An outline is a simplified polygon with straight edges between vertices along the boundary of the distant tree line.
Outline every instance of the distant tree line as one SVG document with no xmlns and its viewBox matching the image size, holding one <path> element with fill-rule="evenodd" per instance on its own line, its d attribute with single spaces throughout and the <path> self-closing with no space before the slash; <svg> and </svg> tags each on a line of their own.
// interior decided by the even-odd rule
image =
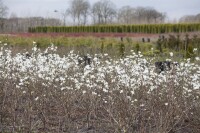
<svg viewBox="0 0 200 133">
<path fill-rule="evenodd" d="M 0 19 L 4 19 L 1 22 L 1 33 L 2 31 L 9 32 L 23 32 L 28 30 L 28 28 L 27 27 L 46 26 L 52 25 L 50 26 L 65 25 L 66 23 L 66 17 L 68 20 L 72 20 L 73 25 L 79 25 L 77 26 L 84 25 L 93 25 L 114 24 L 136 24 L 163 23 L 166 17 L 166 14 L 158 11 L 153 8 L 149 7 L 140 7 L 134 8 L 130 6 L 125 6 L 119 9 L 116 8 L 115 4 L 108 0 L 100 0 L 95 3 L 92 5 L 87 1 L 89 0 L 72 0 L 69 7 L 65 12 L 61 13 L 61 14 L 63 18 L 63 22 L 57 22 L 60 20 L 39 17 L 23 18 L 19 18 L 15 15 L 11 14 L 10 18 L 5 19 L 8 11 L 7 7 L 3 4 L 2 0 L 0 0 L 0 8 L 5 12 L 0 12 Z M 56 9 L 55 12 L 59 12 Z"/>
<path fill-rule="evenodd" d="M 89 19 L 91 19 L 91 23 L 95 25 L 98 24 L 111 24 L 115 23 L 120 24 L 137 24 L 162 23 L 164 22 L 166 17 L 166 13 L 162 13 L 151 7 L 140 7 L 134 8 L 130 6 L 125 6 L 119 9 L 116 8 L 115 4 L 108 0 L 102 0 L 98 1 L 92 5 L 86 0 L 73 0 L 70 4 L 70 6 L 67 10 L 68 14 L 70 15 L 73 20 L 74 25 L 86 25 Z"/>
<path fill-rule="evenodd" d="M 199 23 L 200 21 L 200 13 L 196 15 L 187 15 L 180 18 L 179 22 L 182 23 L 195 23 L 193 22 Z"/>
<path fill-rule="evenodd" d="M 8 9 L 6 5 L 4 5 L 3 0 L 0 0 L 0 32 L 28 32 L 28 27 L 51 26 L 63 26 L 67 25 L 80 26 L 86 26 L 91 25 L 89 26 L 104 25 L 123 25 L 146 24 L 158 24 L 166 22 L 167 14 L 163 12 L 160 12 L 155 9 L 151 7 L 140 7 L 124 6 L 119 9 L 117 9 L 114 3 L 109 0 L 100 0 L 92 4 L 87 0 L 71 0 L 68 8 L 64 12 L 60 12 L 57 10 L 53 11 L 62 15 L 62 19 L 45 17 L 29 17 L 21 18 L 14 14 L 11 14 L 9 18 L 7 17 L 8 13 Z M 181 23 L 190 23 L 194 22 L 196 23 L 200 22 L 200 14 L 193 16 L 191 15 L 182 17 L 180 20 Z"/>
<path fill-rule="evenodd" d="M 3 21 L 5 22 L 3 29 L 2 28 L 3 32 L 27 32 L 29 27 L 46 26 L 60 26 L 62 24 L 61 21 L 61 20 L 53 18 L 34 17 L 24 18 L 14 17 L 12 17 Z"/>
</svg>

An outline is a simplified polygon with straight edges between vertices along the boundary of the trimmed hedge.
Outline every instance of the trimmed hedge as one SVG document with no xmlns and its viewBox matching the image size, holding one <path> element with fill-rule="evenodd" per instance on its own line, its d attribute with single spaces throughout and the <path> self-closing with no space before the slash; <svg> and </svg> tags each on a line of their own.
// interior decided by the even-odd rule
<svg viewBox="0 0 200 133">
<path fill-rule="evenodd" d="M 200 31 L 200 23 L 197 23 L 193 24 L 153 24 L 135 25 L 106 25 L 88 26 L 71 26 L 53 27 L 30 27 L 28 31 L 32 33 L 85 33 L 83 32 L 88 33 L 164 33 L 177 32 L 175 33 L 183 32 L 187 32 Z"/>
</svg>

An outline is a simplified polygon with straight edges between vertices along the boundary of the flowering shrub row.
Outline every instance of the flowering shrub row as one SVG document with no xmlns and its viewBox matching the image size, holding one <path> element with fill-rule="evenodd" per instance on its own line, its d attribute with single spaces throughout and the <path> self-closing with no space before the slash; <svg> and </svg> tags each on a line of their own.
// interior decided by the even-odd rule
<svg viewBox="0 0 200 133">
<path fill-rule="evenodd" d="M 19 53 L 13 56 L 11 51 L 2 47 L 0 51 L 0 115 L 1 119 L 0 124 L 0 132 L 81 132 L 85 131 L 108 132 L 172 132 L 178 130 L 182 131 L 186 130 L 194 132 L 199 132 L 200 119 L 199 109 L 200 111 L 200 76 L 199 57 L 196 57 L 195 63 L 191 63 L 189 59 L 179 63 L 179 66 L 174 66 L 170 71 L 159 73 L 155 71 L 153 59 L 145 59 L 140 53 L 136 54 L 134 52 L 130 55 L 120 59 L 111 59 L 107 54 L 101 55 L 93 55 L 91 65 L 83 65 L 78 63 L 79 55 L 74 54 L 73 51 L 62 57 L 55 53 L 56 47 L 51 46 L 44 51 L 39 50 L 35 46 L 32 50 L 32 53 Z M 172 52 L 170 55 L 173 56 Z"/>
</svg>

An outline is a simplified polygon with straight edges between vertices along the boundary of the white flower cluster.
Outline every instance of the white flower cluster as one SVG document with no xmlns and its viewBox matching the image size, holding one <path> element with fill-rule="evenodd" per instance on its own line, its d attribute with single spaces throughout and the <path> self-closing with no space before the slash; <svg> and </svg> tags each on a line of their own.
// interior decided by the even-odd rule
<svg viewBox="0 0 200 133">
<path fill-rule="evenodd" d="M 141 88 L 145 89 L 146 93 L 154 93 L 154 91 L 158 89 L 164 91 L 170 88 L 170 86 L 179 88 L 181 87 L 185 94 L 189 95 L 193 92 L 198 90 L 199 93 L 200 89 L 200 67 L 198 64 L 199 62 L 194 63 L 190 63 L 190 60 L 187 60 L 180 63 L 176 68 L 171 70 L 172 71 L 163 72 L 159 74 L 155 72 L 154 65 L 153 61 L 150 61 L 144 58 L 139 52 L 139 54 L 131 53 L 133 54 L 128 56 L 121 59 L 115 59 L 108 58 L 108 55 L 94 55 L 91 65 L 88 65 L 84 67 L 78 64 L 78 59 L 79 55 L 77 55 L 72 52 L 62 57 L 54 52 L 48 52 L 51 51 L 55 51 L 53 46 L 42 52 L 38 48 L 34 48 L 31 54 L 27 56 L 28 53 L 20 53 L 13 56 L 11 51 L 1 48 L 0 55 L 0 76 L 1 82 L 5 80 L 11 80 L 13 85 L 17 88 L 20 88 L 25 95 L 27 90 L 30 84 L 35 88 L 40 87 L 39 89 L 44 89 L 53 88 L 57 91 L 62 91 L 60 92 L 66 93 L 69 91 L 80 91 L 84 95 L 88 93 L 97 96 L 111 96 L 113 92 L 118 91 L 121 95 L 125 95 L 130 102 L 137 102 L 137 98 L 135 96 L 135 91 Z M 36 101 L 40 99 L 40 97 L 36 95 L 35 99 Z M 105 98 L 105 103 L 109 100 Z M 37 86 L 38 83 L 41 86 Z M 165 105 L 169 105 L 166 102 Z"/>
</svg>

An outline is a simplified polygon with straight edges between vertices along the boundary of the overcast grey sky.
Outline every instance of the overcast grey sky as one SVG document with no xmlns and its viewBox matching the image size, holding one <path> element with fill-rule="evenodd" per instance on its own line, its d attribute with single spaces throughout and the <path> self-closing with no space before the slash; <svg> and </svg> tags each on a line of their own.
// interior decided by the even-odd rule
<svg viewBox="0 0 200 133">
<path fill-rule="evenodd" d="M 166 12 L 170 20 L 172 20 L 176 18 L 178 19 L 182 16 L 187 15 L 195 15 L 199 13 L 200 13 L 200 0 L 111 0 L 116 6 L 118 8 L 128 5 L 134 7 L 142 6 L 147 7 L 153 7 L 159 11 L 164 12 Z M 48 16 L 58 17 L 59 14 L 54 12 L 54 10 L 58 10 L 59 12 L 63 12 L 69 6 L 70 0 L 3 0 L 6 6 L 7 5 L 8 6 L 10 15 L 12 13 L 18 14 L 16 15 L 19 16 L 39 16 L 50 17 Z M 92 4 L 100 0 L 90 0 L 88 1 Z"/>
</svg>

